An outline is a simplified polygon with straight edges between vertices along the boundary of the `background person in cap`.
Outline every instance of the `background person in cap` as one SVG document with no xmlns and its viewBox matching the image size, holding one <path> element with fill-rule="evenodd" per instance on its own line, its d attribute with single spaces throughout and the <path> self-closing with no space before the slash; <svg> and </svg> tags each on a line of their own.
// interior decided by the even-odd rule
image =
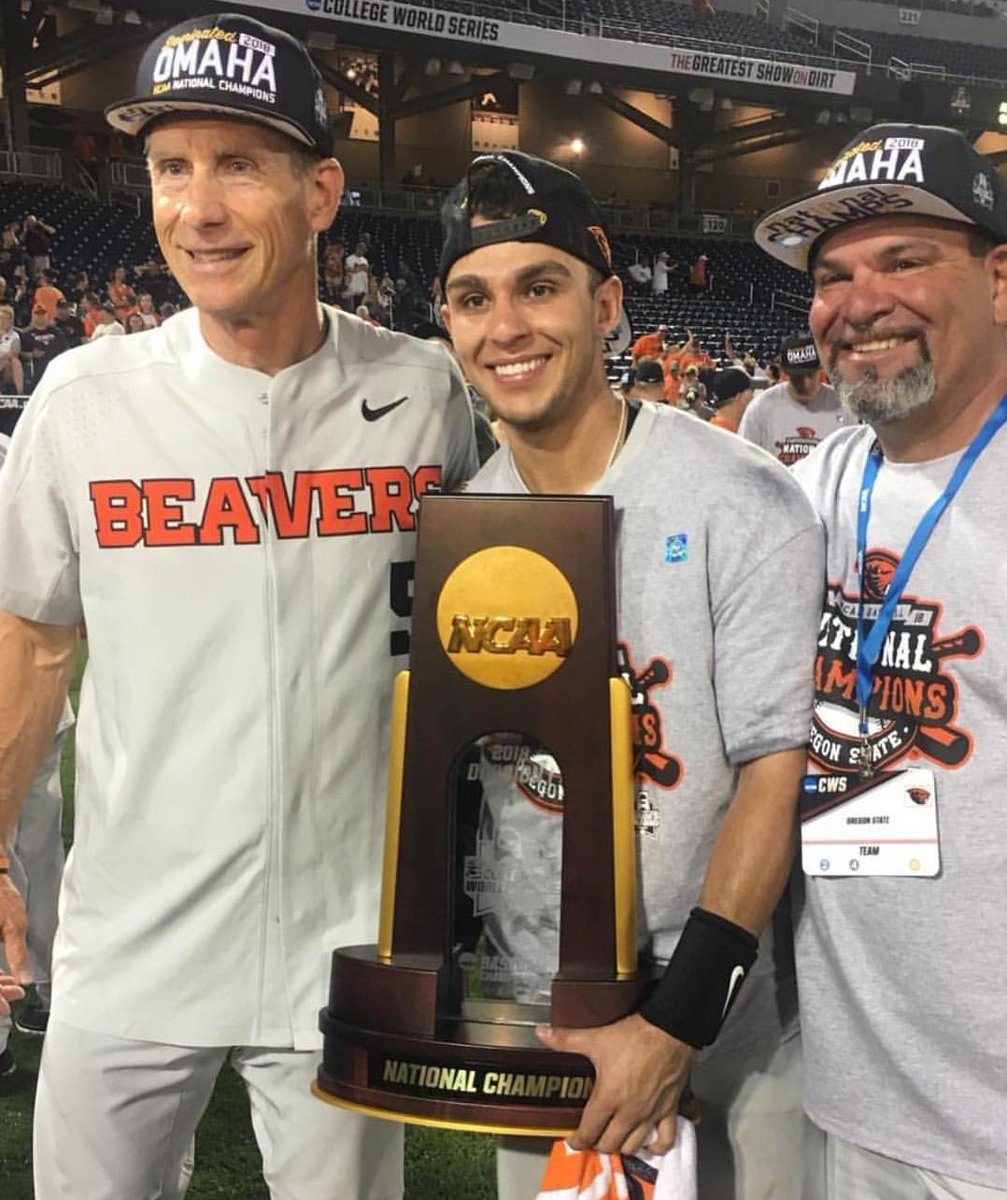
<svg viewBox="0 0 1007 1200">
<path fill-rule="evenodd" d="M 446 300 L 444 312 L 462 368 L 505 425 L 507 443 L 471 482 L 473 491 L 497 493 L 612 493 L 619 512 L 618 625 L 622 666 L 651 732 L 638 749 L 637 787 L 645 943 L 660 962 L 674 957 L 656 994 L 639 1012 L 603 1029 L 541 1031 L 545 1044 L 591 1057 L 598 1077 L 574 1143 L 607 1151 L 638 1149 L 658 1124 L 657 1150 L 670 1146 L 680 1092 L 689 1075 L 706 1117 L 699 1128 L 702 1196 L 803 1200 L 803 1117 L 792 980 L 782 946 L 778 976 L 769 931 L 755 948 L 791 870 L 795 791 L 804 765 L 822 566 L 820 529 L 799 488 L 779 466 L 740 440 L 727 440 L 671 407 L 622 401 L 607 386 L 601 343 L 621 306 L 621 283 L 612 272 L 603 222 L 583 184 L 574 174 L 530 155 L 508 152 L 478 157 L 443 211 L 445 238 L 440 265 Z M 536 1192 L 546 1161 L 541 1143 L 505 1138 L 497 1161 L 501 1200 L 525 1200 Z M 543 1000 L 558 958 L 554 914 L 543 914 L 537 973 Z M 537 817 L 536 850 L 559 856 L 560 819 Z M 516 794 L 508 816 L 520 831 L 527 800 Z M 751 974 L 735 1008 L 733 982 Z"/>
<path fill-rule="evenodd" d="M 641 359 L 636 365 L 633 383 L 626 395 L 631 399 L 648 400 L 658 403 L 664 403 L 664 371 L 661 363 L 653 359 Z"/>
<path fill-rule="evenodd" d="M 94 321 L 93 331 L 90 336 L 89 341 L 95 341 L 111 335 L 118 336 L 125 334 L 125 327 L 116 319 L 116 309 L 110 300 L 103 303 L 96 303 L 90 310 L 90 314 Z"/>
<path fill-rule="evenodd" d="M 38 1200 L 183 1196 L 194 1133 L 222 1067 L 229 1062 L 246 1081 L 269 1192 L 286 1200 L 389 1200 L 402 1194 L 401 1127 L 323 1105 L 308 1091 L 321 1055 L 317 1016 L 326 996 L 331 948 L 372 937 L 379 905 L 390 684 L 408 646 L 407 604 L 418 494 L 439 483 L 450 489 L 475 469 L 471 415 L 460 373 L 440 351 L 319 305 L 316 288 L 316 238 L 336 216 L 344 176 L 331 152 L 322 83 L 307 53 L 292 36 L 237 14 L 193 18 L 159 35 L 141 60 L 137 97 L 109 109 L 111 123 L 145 139 L 158 244 L 193 307 L 141 336 L 83 346 L 52 368 L 18 425 L 0 483 L 0 653 L 0 677 L 6 692 L 0 741 L 0 844 L 7 845 L 33 763 L 49 743 L 81 619 L 87 624 L 90 657 L 82 689 L 75 842 L 63 890 L 49 1022 L 36 1101 L 34 1165 Z M 14 975 L 26 981 L 22 904 L 8 878 L 0 876 L 0 930 Z"/>
<path fill-rule="evenodd" d="M 869 1197 L 990 1199 L 1007 1196 L 1007 1098 L 1002 990 L 993 982 L 1007 937 L 1007 804 L 1004 799 L 1007 623 L 1002 599 L 1007 435 L 998 427 L 1007 386 L 1007 198 L 996 169 L 956 131 L 930 127 L 879 124 L 841 153 L 820 191 L 763 218 L 758 238 L 777 258 L 809 268 L 814 282 L 811 327 L 852 420 L 867 422 L 829 437 L 795 472 L 826 523 L 829 556 L 810 753 L 816 772 L 845 773 L 915 769 L 912 793 L 888 805 L 872 787 L 859 811 L 889 818 L 893 847 L 872 860 L 807 848 L 807 901 L 797 938 L 809 1113 L 829 1135 L 829 1200 Z M 859 677 L 869 705 L 863 737 L 853 683 Z M 781 230 L 801 233 L 801 244 L 776 237 Z M 864 670 L 858 671 L 856 642 L 864 646 Z M 942 497 L 949 505 L 939 518 L 932 506 Z M 920 822 L 905 830 L 907 807 Z M 894 604 L 889 630 L 883 602 Z M 919 531 L 923 550 L 909 547 Z"/>
<path fill-rule="evenodd" d="M 83 324 L 78 317 L 71 312 L 69 302 L 64 299 L 57 302 L 56 310 L 55 325 L 64 336 L 68 348 L 72 349 L 84 342 L 84 331 Z"/>
<path fill-rule="evenodd" d="M 712 409 L 714 414 L 709 421 L 713 425 L 737 433 L 743 416 L 754 395 L 752 380 L 747 373 L 739 368 L 732 367 L 718 373 L 714 381 L 712 392 L 708 395 L 706 403 Z"/>
<path fill-rule="evenodd" d="M 786 466 L 791 466 L 807 455 L 821 440 L 843 424 L 845 419 L 836 389 L 821 380 L 821 365 L 813 337 L 806 331 L 796 333 L 784 339 L 781 348 L 781 364 L 785 380 L 766 389 L 748 406 L 739 429 L 741 435 L 771 453 Z"/>
<path fill-rule="evenodd" d="M 43 304 L 35 304 L 32 309 L 31 322 L 20 334 L 21 346 L 21 358 L 26 367 L 25 376 L 26 391 L 33 394 L 51 361 L 68 348 L 67 340 L 58 328 L 54 326 L 48 310 Z"/>
</svg>

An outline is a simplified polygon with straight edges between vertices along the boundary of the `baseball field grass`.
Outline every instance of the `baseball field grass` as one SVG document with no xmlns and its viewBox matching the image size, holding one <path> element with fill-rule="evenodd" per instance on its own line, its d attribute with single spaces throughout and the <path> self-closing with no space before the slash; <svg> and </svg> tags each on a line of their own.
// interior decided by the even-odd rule
<svg viewBox="0 0 1007 1200">
<path fill-rule="evenodd" d="M 197 1137 L 196 1170 L 186 1200 L 269 1200 L 264 1184 L 242 1084 L 232 1070 L 224 1068 Z M 483 1136 L 406 1127 L 406 1200 L 490 1200 L 495 1196 L 493 1139 Z M 31 1167 L 31 1114 L 41 1041 L 14 1033 L 9 1044 L 19 1067 L 15 1075 L 0 1081 L 0 1199 L 5 1200 L 32 1200 Z M 66 800 L 64 831 L 68 844 L 72 836 L 74 734 L 70 732 L 63 760 L 63 781 Z M 83 649 L 70 691 L 75 710 L 86 656 Z"/>
</svg>

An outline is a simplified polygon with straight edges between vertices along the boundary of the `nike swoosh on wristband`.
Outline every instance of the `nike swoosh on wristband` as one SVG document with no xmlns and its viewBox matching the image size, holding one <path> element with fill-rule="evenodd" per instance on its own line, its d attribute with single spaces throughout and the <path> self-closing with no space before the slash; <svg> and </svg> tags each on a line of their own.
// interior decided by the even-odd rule
<svg viewBox="0 0 1007 1200">
<path fill-rule="evenodd" d="M 368 405 L 368 401 L 365 397 L 361 403 L 361 411 L 364 418 L 368 421 L 375 421 L 400 406 L 408 400 L 408 396 L 404 396 L 397 400 L 382 406 L 372 408 Z"/>
<path fill-rule="evenodd" d="M 726 999 L 721 1014 L 721 1020 L 725 1016 L 738 987 L 745 977 L 745 969 L 741 965 L 737 965 L 732 972 L 728 986 Z"/>
</svg>

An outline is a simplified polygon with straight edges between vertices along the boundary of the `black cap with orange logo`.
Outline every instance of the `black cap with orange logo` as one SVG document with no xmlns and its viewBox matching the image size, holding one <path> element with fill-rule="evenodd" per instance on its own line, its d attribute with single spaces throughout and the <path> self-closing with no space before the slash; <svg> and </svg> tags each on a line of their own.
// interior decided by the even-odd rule
<svg viewBox="0 0 1007 1200">
<path fill-rule="evenodd" d="M 503 151 L 478 155 L 470 165 L 465 177 L 454 189 L 440 210 L 444 236 L 438 273 L 443 284 L 457 260 L 482 246 L 514 241 L 525 241 L 552 246 L 580 259 L 607 278 L 615 274 L 610 240 L 600 208 L 578 175 L 545 159 L 517 151 Z M 469 201 L 474 179 L 479 179 L 483 172 L 492 172 L 505 190 L 508 216 L 473 224 Z M 608 353 L 618 353 L 632 340 L 629 322 L 624 313 L 619 326 L 608 342 Z"/>
</svg>

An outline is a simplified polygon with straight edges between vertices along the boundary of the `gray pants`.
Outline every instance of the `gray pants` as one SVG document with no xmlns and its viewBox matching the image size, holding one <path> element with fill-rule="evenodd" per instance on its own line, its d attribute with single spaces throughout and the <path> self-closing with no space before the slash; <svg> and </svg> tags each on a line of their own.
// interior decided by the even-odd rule
<svg viewBox="0 0 1007 1200">
<path fill-rule="evenodd" d="M 263 1175 L 275 1200 L 400 1200 L 403 1188 L 403 1128 L 396 1122 L 370 1118 L 324 1103 L 310 1093 L 321 1053 L 257 1047 L 186 1047 L 130 1040 L 80 1029 L 51 1019 L 43 1051 L 36 1101 L 34 1134 L 35 1200 L 183 1200 L 192 1173 L 194 1136 L 221 1069 L 229 1062 L 245 1083 L 250 1101 L 253 1127 L 263 1160 Z"/>
<path fill-rule="evenodd" d="M 993 1188 L 956 1179 L 871 1152 L 832 1135 L 827 1135 L 825 1171 L 826 1179 L 826 1200 L 1007 1200 L 1007 1190 Z"/>
</svg>

